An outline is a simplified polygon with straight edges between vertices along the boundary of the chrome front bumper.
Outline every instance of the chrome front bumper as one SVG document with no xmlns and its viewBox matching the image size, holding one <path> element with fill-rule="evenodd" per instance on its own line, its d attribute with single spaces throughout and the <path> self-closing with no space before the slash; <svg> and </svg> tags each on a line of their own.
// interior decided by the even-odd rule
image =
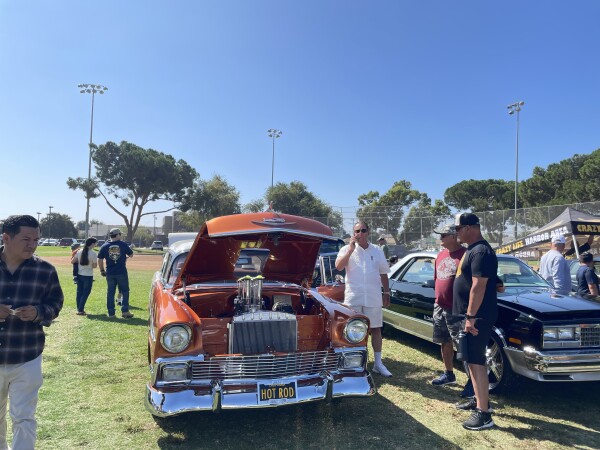
<svg viewBox="0 0 600 450">
<path fill-rule="evenodd" d="M 524 350 L 505 347 L 505 353 L 514 372 L 531 379 L 539 381 L 600 381 L 600 350 L 577 349 L 554 351 L 539 351 L 527 346 Z"/>
<path fill-rule="evenodd" d="M 169 388 L 168 390 L 160 391 L 147 384 L 146 406 L 154 416 L 165 417 L 193 411 L 218 411 L 222 409 L 261 408 L 289 405 L 336 398 L 358 396 L 370 396 L 375 394 L 376 390 L 371 374 L 366 371 L 361 374 L 321 374 L 317 377 L 308 377 L 296 378 L 297 388 L 295 399 L 275 402 L 268 404 L 258 402 L 258 381 L 238 380 L 230 380 L 224 381 L 214 380 L 204 385 L 196 385 L 185 388 Z"/>
</svg>

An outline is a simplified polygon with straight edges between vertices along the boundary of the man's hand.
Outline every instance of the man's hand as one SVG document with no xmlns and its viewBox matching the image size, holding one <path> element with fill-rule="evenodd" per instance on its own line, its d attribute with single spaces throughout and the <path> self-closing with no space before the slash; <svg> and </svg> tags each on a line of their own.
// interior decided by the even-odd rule
<svg viewBox="0 0 600 450">
<path fill-rule="evenodd" d="M 465 320 L 465 327 L 464 331 L 468 333 L 470 333 L 475 336 L 478 334 L 478 330 L 475 326 L 476 320 L 476 318 L 470 318 Z"/>
<path fill-rule="evenodd" d="M 390 294 L 388 293 L 383 293 L 383 307 L 388 307 L 390 304 Z"/>
<path fill-rule="evenodd" d="M 4 322 L 7 317 L 12 314 L 12 308 L 11 310 L 12 305 L 8 305 L 0 304 L 0 322 Z"/>
<path fill-rule="evenodd" d="M 104 269 L 100 269 L 100 272 L 101 276 L 106 277 L 106 271 Z"/>
<path fill-rule="evenodd" d="M 36 307 L 31 305 L 21 307 L 14 310 L 14 315 L 23 321 L 32 321 L 36 319 L 38 315 L 38 311 Z"/>
</svg>

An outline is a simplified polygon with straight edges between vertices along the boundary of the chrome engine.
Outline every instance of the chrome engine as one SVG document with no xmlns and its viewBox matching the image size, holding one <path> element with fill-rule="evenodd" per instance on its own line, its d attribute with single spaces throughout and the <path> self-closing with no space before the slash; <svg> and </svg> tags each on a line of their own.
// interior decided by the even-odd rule
<svg viewBox="0 0 600 450">
<path fill-rule="evenodd" d="M 297 320 L 294 314 L 280 311 L 264 310 L 262 297 L 263 277 L 246 277 L 238 279 L 238 294 L 234 302 L 235 314 L 229 326 L 229 354 L 257 354 L 281 352 L 295 352 L 297 348 Z"/>
</svg>

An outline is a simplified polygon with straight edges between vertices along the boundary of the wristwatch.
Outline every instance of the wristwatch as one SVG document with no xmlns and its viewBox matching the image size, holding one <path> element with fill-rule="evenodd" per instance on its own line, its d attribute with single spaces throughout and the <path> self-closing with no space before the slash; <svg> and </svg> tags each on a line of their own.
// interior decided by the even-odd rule
<svg viewBox="0 0 600 450">
<path fill-rule="evenodd" d="M 476 316 L 468 314 L 465 314 L 465 318 L 468 319 L 472 319 L 476 318 Z"/>
</svg>

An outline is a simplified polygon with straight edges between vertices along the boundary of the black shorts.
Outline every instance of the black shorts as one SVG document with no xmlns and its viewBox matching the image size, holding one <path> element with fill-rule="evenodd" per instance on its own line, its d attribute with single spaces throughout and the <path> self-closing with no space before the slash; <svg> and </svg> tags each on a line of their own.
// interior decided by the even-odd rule
<svg viewBox="0 0 600 450">
<path fill-rule="evenodd" d="M 466 363 L 472 364 L 486 366 L 486 348 L 492 332 L 493 322 L 487 319 L 478 317 L 475 323 L 475 327 L 478 331 L 477 335 L 468 334 L 467 341 L 468 347 Z M 464 322 L 463 324 L 463 330 L 464 328 Z"/>
</svg>

